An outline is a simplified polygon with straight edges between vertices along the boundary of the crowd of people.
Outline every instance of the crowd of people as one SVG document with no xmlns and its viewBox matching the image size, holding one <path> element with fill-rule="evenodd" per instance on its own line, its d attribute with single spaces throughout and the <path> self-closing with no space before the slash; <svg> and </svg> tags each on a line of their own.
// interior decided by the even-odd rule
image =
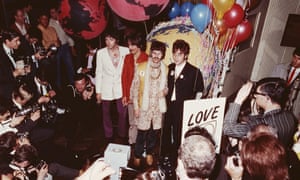
<svg viewBox="0 0 300 180">
<path fill-rule="evenodd" d="M 146 53 L 146 35 L 138 31 L 134 31 L 126 36 L 123 47 L 120 42 L 119 32 L 109 28 L 102 34 L 106 46 L 100 47 L 98 41 L 86 41 L 86 55 L 78 67 L 74 63 L 78 55 L 74 39 L 65 33 L 58 19 L 59 10 L 55 7 L 50 7 L 48 12 L 42 12 L 36 20 L 29 19 L 30 3 L 14 11 L 14 22 L 10 27 L 1 30 L 0 65 L 0 169 L 1 179 L 50 179 L 57 176 L 66 179 L 102 179 L 117 172 L 100 158 L 84 171 L 63 165 L 60 160 L 69 156 L 68 152 L 55 153 L 55 137 L 59 132 L 70 142 L 85 134 L 102 127 L 104 132 L 102 139 L 105 144 L 114 143 L 130 145 L 133 152 L 133 163 L 132 167 L 142 172 L 135 179 L 230 179 L 292 180 L 299 177 L 300 130 L 299 122 L 298 95 L 300 80 L 300 48 L 295 48 L 292 63 L 284 69 L 276 69 L 271 75 L 256 82 L 246 82 L 236 94 L 234 101 L 229 103 L 224 120 L 221 152 L 216 155 L 216 145 L 212 136 L 205 128 L 197 127 L 188 130 L 181 141 L 183 109 L 184 100 L 200 99 L 205 85 L 200 70 L 188 62 L 190 46 L 184 39 L 174 39 L 172 46 L 172 63 L 168 66 L 163 63 L 167 48 L 164 42 L 153 40 L 150 44 L 150 53 Z M 147 168 L 155 169 L 147 172 Z"/>
</svg>

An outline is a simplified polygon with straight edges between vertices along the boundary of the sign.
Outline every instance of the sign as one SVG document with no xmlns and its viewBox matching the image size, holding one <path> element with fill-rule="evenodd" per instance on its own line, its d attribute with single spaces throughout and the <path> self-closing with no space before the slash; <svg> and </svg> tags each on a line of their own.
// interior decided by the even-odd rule
<svg viewBox="0 0 300 180">
<path fill-rule="evenodd" d="M 210 133 L 215 141 L 216 145 L 216 152 L 219 153 L 220 151 L 220 147 L 222 132 L 223 123 L 225 107 L 226 98 L 214 98 L 210 99 L 190 100 L 185 101 L 184 104 L 183 118 L 182 131 L 181 142 L 183 142 L 184 138 L 184 134 L 190 129 L 196 126 L 203 127 Z"/>
</svg>

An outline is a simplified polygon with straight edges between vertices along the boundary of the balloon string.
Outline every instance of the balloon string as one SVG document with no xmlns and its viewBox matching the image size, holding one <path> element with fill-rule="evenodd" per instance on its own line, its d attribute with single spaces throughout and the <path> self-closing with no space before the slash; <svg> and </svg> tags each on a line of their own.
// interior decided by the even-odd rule
<svg viewBox="0 0 300 180">
<path fill-rule="evenodd" d="M 144 24 L 143 22 L 145 30 L 147 36 L 148 34 L 148 33 L 146 21 L 144 21 Z"/>
</svg>

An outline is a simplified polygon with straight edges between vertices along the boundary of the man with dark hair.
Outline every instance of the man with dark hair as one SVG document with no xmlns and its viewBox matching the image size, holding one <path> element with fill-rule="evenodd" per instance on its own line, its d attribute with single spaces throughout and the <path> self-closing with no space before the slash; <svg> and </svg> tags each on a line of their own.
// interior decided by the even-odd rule
<svg viewBox="0 0 300 180">
<path fill-rule="evenodd" d="M 168 80 L 168 93 L 166 97 L 167 101 L 167 107 L 166 118 L 163 124 L 163 131 L 161 152 L 163 156 L 169 155 L 174 152 L 175 152 L 174 160 L 178 158 L 176 153 L 181 143 L 181 134 L 183 114 L 183 105 L 185 100 L 190 100 L 195 98 L 201 96 L 204 86 L 203 81 L 202 74 L 199 69 L 195 67 L 188 62 L 187 63 L 190 50 L 190 46 L 186 41 L 182 40 L 176 40 L 173 44 L 172 52 L 173 54 L 173 63 L 169 65 Z"/>
<path fill-rule="evenodd" d="M 125 56 L 129 53 L 129 49 L 118 44 L 119 42 L 118 33 L 115 31 L 107 29 L 104 36 L 105 40 L 106 47 L 101 49 L 97 51 L 96 70 L 96 91 L 97 103 L 102 103 L 103 120 L 103 124 L 105 135 L 107 141 L 112 141 L 114 133 L 113 132 L 113 120 L 111 114 L 111 106 L 115 100 L 117 108 L 118 116 L 118 130 L 117 130 L 119 138 L 124 142 L 126 141 L 127 133 L 128 128 L 127 127 L 126 117 L 127 113 L 127 109 L 122 103 L 122 87 L 121 78 Z"/>
<path fill-rule="evenodd" d="M 134 152 L 135 157 L 134 162 L 136 166 L 139 166 L 141 159 L 143 156 L 144 149 L 146 149 L 146 162 L 150 167 L 153 163 L 153 154 L 159 132 L 161 128 L 163 115 L 166 111 L 166 102 L 165 97 L 167 93 L 167 67 L 162 61 L 165 56 L 165 50 L 166 52 L 165 44 L 159 41 L 153 41 L 151 45 L 150 50 L 151 50 L 149 59 L 147 62 L 139 63 L 136 68 L 132 85 L 132 98 L 134 110 L 134 113 L 137 123 L 136 123 L 138 131 L 136 141 Z"/>
<path fill-rule="evenodd" d="M 132 83 L 136 66 L 139 64 L 148 60 L 148 56 L 144 51 L 145 44 L 145 40 L 141 33 L 137 33 L 127 37 L 127 41 L 130 53 L 130 54 L 126 55 L 125 59 L 124 60 L 124 65 L 122 73 L 122 90 L 123 94 L 122 97 L 122 101 L 123 105 L 127 106 L 128 108 L 129 130 L 128 134 L 129 136 L 129 144 L 133 144 L 136 142 L 137 130 L 137 123 L 134 117 L 133 110 L 133 108 L 130 90 Z"/>
<path fill-rule="evenodd" d="M 292 61 L 288 64 L 276 64 L 274 68 L 271 75 L 273 77 L 279 77 L 285 80 L 286 80 L 287 85 L 290 90 L 290 93 L 286 108 L 293 111 L 293 112 L 297 119 L 300 119 L 300 97 L 299 93 L 300 87 L 300 47 L 297 47 L 293 52 Z"/>
<path fill-rule="evenodd" d="M 245 136 L 251 129 L 253 127 L 260 124 L 265 124 L 270 126 L 276 129 L 278 133 L 278 138 L 281 142 L 287 146 L 291 143 L 293 134 L 294 134 L 296 126 L 296 121 L 293 115 L 290 111 L 283 110 L 283 106 L 285 103 L 284 99 L 287 94 L 286 82 L 282 79 L 278 78 L 264 78 L 257 82 L 255 86 L 253 82 L 248 82 L 242 86 L 237 95 L 233 103 L 230 103 L 229 109 L 226 113 L 223 126 L 223 132 L 224 134 L 232 137 L 241 138 Z M 248 121 L 244 123 L 238 123 L 237 121 L 240 109 L 241 106 L 248 97 L 251 96 L 252 100 L 252 114 L 248 116 Z M 257 109 L 260 108 L 263 110 L 263 114 L 258 113 Z"/>
<path fill-rule="evenodd" d="M 1 37 L 0 58 L 0 85 L 1 83 L 0 90 L 0 97 L 2 97 L 6 99 L 10 99 L 11 95 L 12 92 L 17 83 L 17 77 L 25 75 L 25 71 L 24 67 L 17 66 L 16 60 L 13 55 L 14 51 L 18 49 L 20 45 L 20 38 L 16 33 L 8 31 L 4 31 L 1 33 L 2 39 Z"/>
</svg>

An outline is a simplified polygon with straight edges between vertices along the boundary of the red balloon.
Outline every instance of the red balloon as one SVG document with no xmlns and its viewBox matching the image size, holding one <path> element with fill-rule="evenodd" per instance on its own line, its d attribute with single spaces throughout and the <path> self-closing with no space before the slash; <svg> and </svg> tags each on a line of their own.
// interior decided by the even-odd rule
<svg viewBox="0 0 300 180">
<path fill-rule="evenodd" d="M 247 39 L 251 36 L 253 29 L 252 24 L 247 20 L 245 20 L 239 24 L 236 29 L 235 34 L 236 37 L 235 40 L 236 43 L 239 43 L 246 40 Z"/>
<path fill-rule="evenodd" d="M 239 5 L 238 4 L 234 4 L 231 9 L 226 12 L 223 17 L 224 23 L 225 21 L 226 26 L 230 28 L 235 27 L 242 22 L 242 21 L 244 17 L 244 12 L 243 8 Z"/>
<path fill-rule="evenodd" d="M 158 15 L 167 6 L 169 2 L 169 0 L 122 0 L 107 0 L 107 1 L 111 8 L 116 14 L 125 19 L 132 21 L 142 21 L 147 20 L 154 16 Z"/>
</svg>

